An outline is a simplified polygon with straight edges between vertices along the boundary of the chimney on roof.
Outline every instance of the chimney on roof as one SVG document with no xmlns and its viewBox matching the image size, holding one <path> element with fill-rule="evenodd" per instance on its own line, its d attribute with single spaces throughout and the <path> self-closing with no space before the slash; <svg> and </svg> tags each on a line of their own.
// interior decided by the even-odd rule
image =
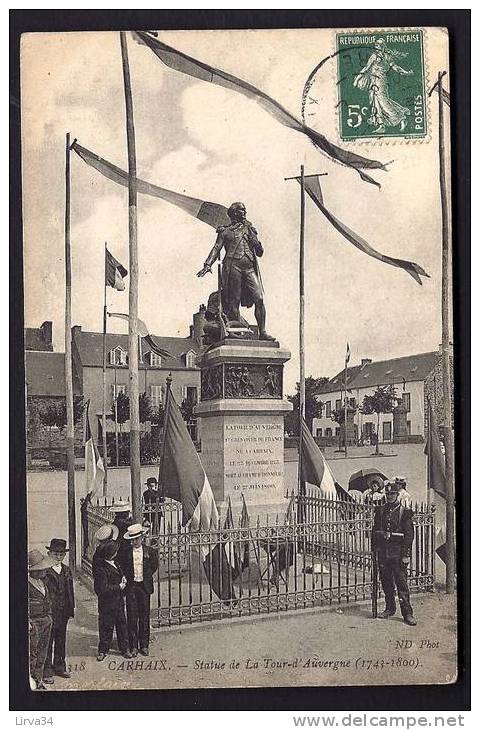
<svg viewBox="0 0 480 730">
<path fill-rule="evenodd" d="M 453 355 L 453 343 L 451 340 L 449 343 L 449 352 L 452 357 Z M 443 352 L 443 347 L 441 342 L 438 347 L 438 354 L 441 356 Z"/>
<path fill-rule="evenodd" d="M 201 347 L 202 343 L 203 329 L 205 322 L 205 314 L 206 308 L 204 304 L 200 304 L 198 312 L 194 313 L 193 318 L 193 325 L 190 326 L 190 336 L 195 342 L 198 347 Z"/>
<path fill-rule="evenodd" d="M 47 345 L 52 345 L 53 340 L 52 333 L 52 321 L 46 321 L 41 324 L 40 328 L 44 340 Z"/>
<path fill-rule="evenodd" d="M 74 325 L 72 328 L 72 339 L 76 337 L 76 335 L 80 333 L 82 330 L 82 326 L 80 325 Z"/>
<path fill-rule="evenodd" d="M 362 358 L 361 361 L 361 367 L 362 369 L 367 365 L 371 363 L 372 363 L 372 359 L 368 358 Z"/>
</svg>

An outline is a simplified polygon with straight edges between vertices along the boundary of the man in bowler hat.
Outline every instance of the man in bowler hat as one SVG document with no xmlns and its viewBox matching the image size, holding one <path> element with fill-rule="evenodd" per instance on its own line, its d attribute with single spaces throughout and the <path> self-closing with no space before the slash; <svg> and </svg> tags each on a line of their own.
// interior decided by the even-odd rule
<svg viewBox="0 0 480 730">
<path fill-rule="evenodd" d="M 113 540 L 106 540 L 99 550 L 96 561 L 92 566 L 94 582 L 94 590 L 98 598 L 98 623 L 99 637 L 97 661 L 103 661 L 110 651 L 114 628 L 116 632 L 118 648 L 122 655 L 129 660 L 132 656 L 128 649 L 128 637 L 123 596 L 126 585 L 126 580 L 121 566 L 118 560 L 118 542 Z"/>
<path fill-rule="evenodd" d="M 386 606 L 380 618 L 388 618 L 396 614 L 395 585 L 397 590 L 401 613 L 406 624 L 412 626 L 416 625 L 411 604 L 407 578 L 407 568 L 410 561 L 414 534 L 412 510 L 401 504 L 398 498 L 400 487 L 397 482 L 386 480 L 385 485 L 386 503 L 377 507 L 375 512 L 372 536 L 372 548 L 378 555 L 380 579 L 385 596 Z"/>
<path fill-rule="evenodd" d="M 52 617 L 53 623 L 45 666 L 44 677 L 53 677 L 54 674 L 64 678 L 71 678 L 67 670 L 65 657 L 66 651 L 66 636 L 68 620 L 74 616 L 74 595 L 73 580 L 70 568 L 62 562 L 68 550 L 65 539 L 52 538 L 49 546 L 46 547 L 48 556 L 53 560 L 53 565 L 46 571 L 45 578 L 50 594 L 52 606 Z"/>
<path fill-rule="evenodd" d="M 148 656 L 150 633 L 150 597 L 154 590 L 153 577 L 158 568 L 158 559 L 156 551 L 142 543 L 145 531 L 141 524 L 130 525 L 124 537 L 129 546 L 123 555 L 123 569 L 127 581 L 126 594 L 127 621 L 130 651 L 134 657 L 140 652 L 143 656 Z"/>
</svg>

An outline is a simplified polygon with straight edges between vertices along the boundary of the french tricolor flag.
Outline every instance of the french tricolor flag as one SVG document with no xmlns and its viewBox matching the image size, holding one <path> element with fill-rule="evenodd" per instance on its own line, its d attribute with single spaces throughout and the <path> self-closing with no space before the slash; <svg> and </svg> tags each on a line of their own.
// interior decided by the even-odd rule
<svg viewBox="0 0 480 730">
<path fill-rule="evenodd" d="M 183 525 L 188 527 L 191 532 L 208 532 L 219 529 L 219 516 L 211 487 L 176 401 L 169 388 L 167 396 L 164 433 L 164 455 L 159 471 L 159 483 L 165 495 L 182 503 Z M 224 603 L 235 599 L 232 569 L 227 557 L 224 543 L 217 542 L 214 546 L 201 546 L 204 570 L 212 589 Z"/>
</svg>

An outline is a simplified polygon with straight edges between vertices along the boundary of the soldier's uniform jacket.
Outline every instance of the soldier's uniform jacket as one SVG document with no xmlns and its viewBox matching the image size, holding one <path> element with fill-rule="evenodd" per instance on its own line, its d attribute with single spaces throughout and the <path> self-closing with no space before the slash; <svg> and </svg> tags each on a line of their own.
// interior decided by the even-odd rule
<svg viewBox="0 0 480 730">
<path fill-rule="evenodd" d="M 414 530 L 412 518 L 413 514 L 412 510 L 397 502 L 392 508 L 388 503 L 375 508 L 374 521 L 372 535 L 372 548 L 378 550 L 380 557 L 395 558 L 411 557 L 411 553 L 414 536 Z"/>
<path fill-rule="evenodd" d="M 232 223 L 227 226 L 220 226 L 217 230 L 217 239 L 205 262 L 205 266 L 211 267 L 220 255 L 221 249 L 225 247 L 225 257 L 223 262 L 222 273 L 223 288 L 228 290 L 228 281 L 232 264 L 244 258 L 250 260 L 252 267 L 256 274 L 261 288 L 257 257 L 263 256 L 263 247 L 257 236 L 257 231 L 249 221 Z M 242 306 L 250 307 L 253 303 L 247 292 L 242 289 L 241 302 Z"/>
</svg>

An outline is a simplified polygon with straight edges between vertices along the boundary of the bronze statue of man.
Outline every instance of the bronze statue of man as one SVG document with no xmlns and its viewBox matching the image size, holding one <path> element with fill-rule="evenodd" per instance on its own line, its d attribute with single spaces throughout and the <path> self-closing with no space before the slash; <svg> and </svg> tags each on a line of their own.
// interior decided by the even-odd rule
<svg viewBox="0 0 480 730">
<path fill-rule="evenodd" d="M 222 305 L 229 321 L 238 321 L 240 317 L 240 305 L 248 307 L 254 305 L 260 340 L 274 341 L 274 338 L 265 331 L 266 312 L 260 278 L 257 257 L 263 256 L 263 247 L 257 237 L 257 231 L 246 218 L 246 209 L 244 203 L 237 202 L 232 204 L 228 210 L 228 215 L 231 221 L 230 225 L 220 226 L 217 230 L 217 239 L 202 268 L 196 275 L 200 277 L 211 271 L 212 264 L 220 257 L 221 248 L 225 247 L 225 255 L 222 267 Z"/>
</svg>

